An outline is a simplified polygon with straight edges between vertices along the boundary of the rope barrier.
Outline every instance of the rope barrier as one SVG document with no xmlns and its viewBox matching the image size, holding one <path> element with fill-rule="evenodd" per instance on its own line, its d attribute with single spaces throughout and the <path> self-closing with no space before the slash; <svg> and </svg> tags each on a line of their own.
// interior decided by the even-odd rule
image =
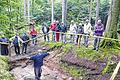
<svg viewBox="0 0 120 80">
<path fill-rule="evenodd" d="M 69 33 L 59 32 L 52 31 L 56 33 L 58 33 L 62 34 L 60 33 L 67 35 L 79 35 L 80 37 L 80 35 L 84 36 L 88 36 L 94 38 L 98 38 L 110 40 L 115 41 L 119 41 L 120 43 L 120 40 L 118 39 L 110 38 L 99 36 L 94 36 L 82 34 Z M 25 43 L 33 40 L 44 36 L 44 35 L 48 35 L 46 34 L 40 33 L 41 35 L 31 39 L 26 41 L 23 42 Z M 4 44 L 9 45 L 9 43 L 1 42 L 0 43 L 0 44 Z M 52 33 L 47 33 L 49 34 L 53 33 L 51 32 Z"/>
</svg>

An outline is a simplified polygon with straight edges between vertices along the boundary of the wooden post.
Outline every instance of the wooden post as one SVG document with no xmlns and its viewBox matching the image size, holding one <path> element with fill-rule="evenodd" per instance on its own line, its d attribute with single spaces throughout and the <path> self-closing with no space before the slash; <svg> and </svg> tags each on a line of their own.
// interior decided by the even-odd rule
<svg viewBox="0 0 120 80">
<path fill-rule="evenodd" d="M 117 74 L 120 67 L 120 62 L 119 62 L 112 75 L 110 79 L 110 80 L 114 80 Z"/>
</svg>

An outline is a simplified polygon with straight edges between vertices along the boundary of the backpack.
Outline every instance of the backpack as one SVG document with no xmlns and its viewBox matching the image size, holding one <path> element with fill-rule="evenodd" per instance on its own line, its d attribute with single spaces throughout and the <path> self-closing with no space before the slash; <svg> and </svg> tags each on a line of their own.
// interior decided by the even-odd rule
<svg viewBox="0 0 120 80">
<path fill-rule="evenodd" d="M 15 45 L 16 45 L 20 44 L 18 42 L 18 37 L 16 36 L 13 41 L 14 46 Z"/>
</svg>

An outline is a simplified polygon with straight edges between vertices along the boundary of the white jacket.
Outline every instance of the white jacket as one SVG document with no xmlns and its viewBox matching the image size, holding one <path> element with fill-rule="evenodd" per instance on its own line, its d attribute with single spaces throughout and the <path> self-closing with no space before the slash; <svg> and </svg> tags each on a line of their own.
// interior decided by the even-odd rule
<svg viewBox="0 0 120 80">
<path fill-rule="evenodd" d="M 71 24 L 70 27 L 70 33 L 75 33 L 77 31 L 75 29 L 77 28 L 76 24 Z"/>
<path fill-rule="evenodd" d="M 91 29 L 92 27 L 90 23 L 86 24 L 84 24 L 84 33 L 90 34 L 91 33 Z"/>
</svg>

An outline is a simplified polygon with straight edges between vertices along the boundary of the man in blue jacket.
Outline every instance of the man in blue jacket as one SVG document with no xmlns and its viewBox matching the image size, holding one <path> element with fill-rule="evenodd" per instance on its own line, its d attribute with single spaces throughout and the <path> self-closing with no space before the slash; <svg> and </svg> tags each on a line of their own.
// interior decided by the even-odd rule
<svg viewBox="0 0 120 80">
<path fill-rule="evenodd" d="M 40 80 L 41 75 L 42 71 L 41 67 L 43 66 L 43 62 L 45 57 L 49 55 L 50 54 L 46 52 L 43 52 L 39 53 L 29 58 L 29 59 L 34 61 L 34 70 L 35 76 L 35 80 Z"/>
</svg>

